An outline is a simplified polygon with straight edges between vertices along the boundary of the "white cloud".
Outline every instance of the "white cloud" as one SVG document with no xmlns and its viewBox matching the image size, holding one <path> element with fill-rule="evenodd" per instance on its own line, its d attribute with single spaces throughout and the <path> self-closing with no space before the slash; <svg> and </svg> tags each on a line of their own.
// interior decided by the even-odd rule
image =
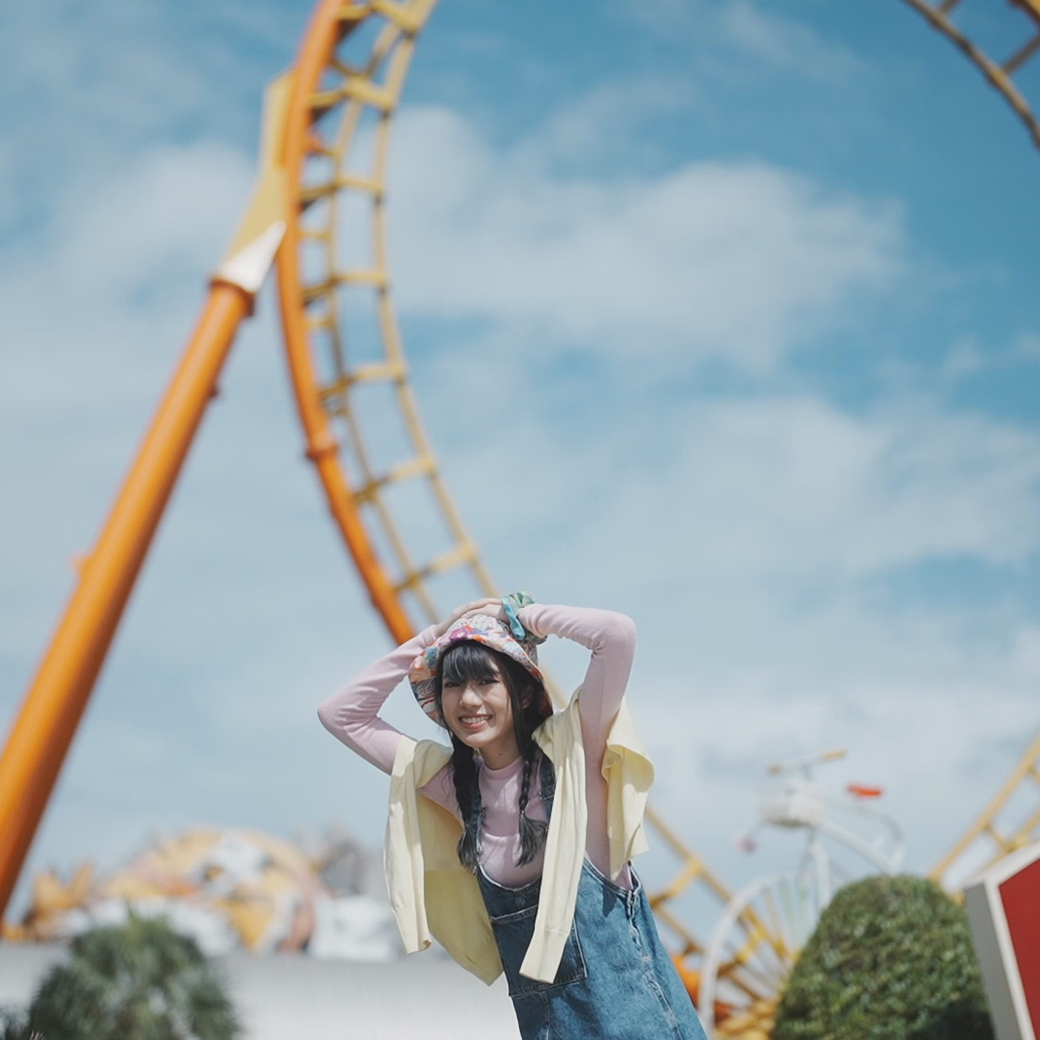
<svg viewBox="0 0 1040 1040">
<path fill-rule="evenodd" d="M 964 337 L 955 342 L 950 348 L 943 360 L 941 372 L 943 378 L 950 382 L 960 380 L 974 376 L 986 366 L 987 358 L 974 340 L 969 337 Z"/>
<path fill-rule="evenodd" d="M 630 166 L 633 155 L 637 157 L 647 153 L 659 156 L 659 147 L 647 141 L 639 130 L 646 121 L 676 112 L 705 107 L 707 102 L 700 88 L 687 77 L 653 75 L 629 79 L 617 78 L 600 84 L 588 92 L 563 101 L 557 109 L 549 113 L 535 136 L 521 141 L 515 146 L 509 159 L 511 167 L 532 165 L 534 175 L 548 164 L 558 165 L 573 164 L 581 169 L 602 168 L 606 163 Z"/>
<path fill-rule="evenodd" d="M 68 0 L 48 0 L 44 3 L 2 5 L 0 12 L 0 88 L 4 96 L 0 158 L 0 214 L 6 243 L 35 239 L 64 198 L 71 208 L 94 209 L 86 194 L 118 178 L 123 163 L 135 161 L 147 148 L 176 147 L 208 138 L 254 147 L 263 84 L 289 59 L 305 12 L 288 3 L 228 0 L 215 7 L 143 0 L 128 5 L 116 0 L 96 0 L 87 7 Z"/>
<path fill-rule="evenodd" d="M 249 198 L 256 165 L 252 157 L 230 147 L 204 141 L 185 146 L 157 148 L 139 155 L 103 183 L 89 186 L 93 204 L 84 209 L 79 198 L 65 198 L 66 207 L 55 214 L 63 235 L 57 253 L 57 272 L 75 292 L 91 293 L 101 286 L 124 305 L 156 282 L 193 277 L 201 282 L 218 261 Z"/>
<path fill-rule="evenodd" d="M 1040 336 L 1032 333 L 1023 333 L 1018 336 L 1012 346 L 1012 355 L 1018 359 L 1035 362 L 1040 359 Z"/>
<path fill-rule="evenodd" d="M 763 832 L 759 854 L 748 861 L 734 853 L 731 837 L 756 821 L 755 789 L 764 779 L 767 764 L 840 746 L 849 752 L 845 761 L 818 768 L 817 778 L 836 795 L 850 782 L 878 784 L 886 791 L 877 807 L 893 817 L 906 833 L 908 869 L 926 871 L 951 844 L 1004 778 L 1025 744 L 1022 726 L 1032 713 L 1030 695 L 985 690 L 986 710 L 980 710 L 981 690 L 962 697 L 944 687 L 916 683 L 902 687 L 888 680 L 880 686 L 866 684 L 829 698 L 802 694 L 779 698 L 737 690 L 707 695 L 692 688 L 669 700 L 666 712 L 642 705 L 643 731 L 668 782 L 660 796 L 664 811 L 724 873 L 731 885 L 751 878 L 789 854 L 780 835 Z"/>
<path fill-rule="evenodd" d="M 513 354 L 496 360 L 492 349 L 476 347 L 443 355 L 422 388 L 434 400 L 454 395 L 470 402 L 465 412 L 431 415 L 436 442 L 458 444 L 448 472 L 468 518 L 492 553 L 503 552 L 522 531 L 535 570 L 548 575 L 583 570 L 599 592 L 638 601 L 681 594 L 687 610 L 697 603 L 712 628 L 726 628 L 728 652 L 751 625 L 779 653 L 794 627 L 829 628 L 827 614 L 844 605 L 831 621 L 851 630 L 840 641 L 844 653 L 869 634 L 859 667 L 868 667 L 884 641 L 903 658 L 906 598 L 878 595 L 888 580 L 928 561 L 974 561 L 1004 575 L 1011 588 L 1037 551 L 1040 502 L 1040 446 L 1035 435 L 971 414 L 951 414 L 922 399 L 907 399 L 858 416 L 804 394 L 671 400 L 655 392 L 636 392 L 614 403 L 608 418 L 594 414 L 584 426 L 539 401 L 539 386 Z M 976 628 L 972 653 L 994 634 L 988 612 L 1005 610 L 999 598 L 977 602 L 963 615 L 924 594 L 928 613 L 917 622 L 937 629 L 917 647 L 923 663 L 935 667 L 930 648 L 964 640 L 964 629 Z M 503 411 L 501 386 L 509 386 L 508 440 L 464 436 L 467 426 L 490 431 Z M 484 392 L 489 370 L 500 377 L 499 395 Z M 711 616 L 713 600 L 734 613 L 726 622 Z M 796 639 L 799 654 L 811 652 Z"/>
<path fill-rule="evenodd" d="M 752 372 L 773 370 L 787 354 L 837 322 L 866 298 L 889 289 L 904 265 L 902 221 L 897 206 L 829 195 L 804 177 L 757 162 L 695 162 L 656 178 L 561 177 L 531 159 L 539 140 L 521 145 L 522 163 L 491 151 L 466 123 L 446 109 L 424 109 L 404 114 L 396 145 L 392 242 L 402 308 L 415 315 L 476 318 L 513 329 L 533 349 L 557 350 L 562 343 L 629 359 L 638 368 L 688 371 L 699 360 L 716 356 Z"/>
<path fill-rule="evenodd" d="M 695 63 L 702 66 L 708 61 L 712 80 L 729 83 L 735 76 L 745 79 L 761 79 L 776 71 L 832 86 L 842 84 L 863 68 L 863 60 L 846 47 L 824 36 L 810 25 L 747 0 L 615 0 L 612 6 L 625 17 L 667 42 L 689 41 Z"/>
<path fill-rule="evenodd" d="M 40 624 L 35 612 L 47 583 L 38 568 L 46 567 L 61 590 L 71 575 L 68 558 L 86 550 L 188 334 L 203 294 L 205 272 L 216 266 L 251 181 L 250 164 L 239 152 L 205 143 L 150 151 L 123 166 L 117 179 L 101 186 L 90 177 L 55 199 L 53 221 L 37 239 L 8 251 L 0 278 L 0 309 L 4 317 L 4 402 L 0 422 L 4 443 L 20 447 L 4 454 L 3 471 L 9 486 L 24 489 L 9 499 L 0 522 L 11 551 L 2 562 L 6 588 L 18 591 L 20 605 L 0 634 L 0 645 L 25 647 L 27 626 Z"/>
<path fill-rule="evenodd" d="M 748 0 L 733 0 L 720 11 L 720 23 L 723 35 L 733 46 L 767 65 L 787 72 L 797 72 L 809 79 L 819 80 L 833 85 L 847 81 L 861 66 L 860 60 L 849 50 L 823 38 L 812 28 L 802 23 L 764 10 Z"/>
</svg>

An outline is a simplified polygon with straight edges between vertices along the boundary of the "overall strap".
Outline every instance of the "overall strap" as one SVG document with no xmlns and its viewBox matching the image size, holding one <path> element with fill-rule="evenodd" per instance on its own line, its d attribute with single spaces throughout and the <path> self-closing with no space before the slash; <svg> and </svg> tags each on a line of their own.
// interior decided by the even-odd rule
<svg viewBox="0 0 1040 1040">
<path fill-rule="evenodd" d="M 544 806 L 547 819 L 551 818 L 556 785 L 555 768 L 550 758 L 543 751 L 541 755 L 540 768 L 540 798 Z"/>
</svg>

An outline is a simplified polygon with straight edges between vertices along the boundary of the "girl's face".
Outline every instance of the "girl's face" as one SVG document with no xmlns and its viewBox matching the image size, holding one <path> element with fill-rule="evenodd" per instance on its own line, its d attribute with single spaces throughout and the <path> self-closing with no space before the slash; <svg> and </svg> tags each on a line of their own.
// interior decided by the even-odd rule
<svg viewBox="0 0 1040 1040">
<path fill-rule="evenodd" d="M 446 677 L 441 686 L 441 708 L 445 725 L 464 743 L 478 752 L 487 766 L 493 769 L 501 768 L 516 759 L 520 754 L 514 731 L 512 704 L 510 695 L 497 666 L 492 665 L 493 675 L 482 679 L 453 680 Z"/>
</svg>

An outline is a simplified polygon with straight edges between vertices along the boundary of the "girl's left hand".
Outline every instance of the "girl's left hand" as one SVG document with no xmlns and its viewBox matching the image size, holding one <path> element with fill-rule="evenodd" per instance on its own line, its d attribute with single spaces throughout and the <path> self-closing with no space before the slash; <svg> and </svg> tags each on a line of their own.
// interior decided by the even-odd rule
<svg viewBox="0 0 1040 1040">
<path fill-rule="evenodd" d="M 454 623 L 461 618 L 479 614 L 489 615 L 503 621 L 507 620 L 502 607 L 502 600 L 498 598 L 486 597 L 456 608 L 446 619 L 439 624 L 435 630 L 435 634 L 437 638 L 445 634 Z"/>
</svg>

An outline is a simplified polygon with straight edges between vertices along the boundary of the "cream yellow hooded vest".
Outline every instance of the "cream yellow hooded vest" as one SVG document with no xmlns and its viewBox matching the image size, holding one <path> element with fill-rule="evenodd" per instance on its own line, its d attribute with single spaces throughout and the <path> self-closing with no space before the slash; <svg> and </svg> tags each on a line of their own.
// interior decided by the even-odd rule
<svg viewBox="0 0 1040 1040">
<path fill-rule="evenodd" d="M 451 759 L 451 750 L 438 742 L 401 739 L 391 779 L 384 862 L 391 905 L 407 952 L 425 949 L 435 937 L 457 962 L 490 985 L 501 973 L 502 966 L 476 877 L 460 865 L 455 851 L 462 827 L 449 812 L 418 793 Z M 587 819 L 585 762 L 578 708 L 579 689 L 566 709 L 550 716 L 532 735 L 555 766 L 556 790 L 546 843 L 539 903 L 533 937 L 520 970 L 523 975 L 545 982 L 553 982 L 573 918 L 585 848 Z M 608 737 L 601 770 L 608 786 L 608 831 L 611 879 L 616 879 L 627 861 L 647 849 L 642 819 L 654 771 L 637 734 L 626 704 L 622 703 Z"/>
</svg>

